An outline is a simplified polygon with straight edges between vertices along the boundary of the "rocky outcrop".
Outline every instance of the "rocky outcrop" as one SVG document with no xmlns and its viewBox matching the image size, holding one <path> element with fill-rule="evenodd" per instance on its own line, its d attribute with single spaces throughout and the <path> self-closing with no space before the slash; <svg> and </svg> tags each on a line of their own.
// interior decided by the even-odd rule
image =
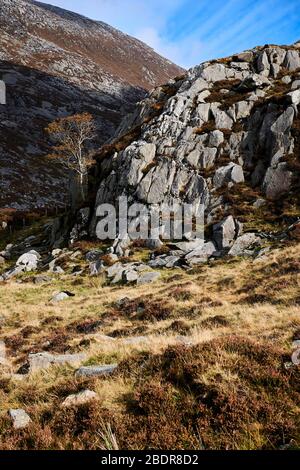
<svg viewBox="0 0 300 470">
<path fill-rule="evenodd" d="M 89 112 L 94 116 L 98 130 L 96 148 L 113 135 L 124 116 L 133 111 L 135 103 L 144 98 L 148 90 L 181 73 L 182 69 L 157 54 L 150 48 L 138 40 L 126 35 L 104 23 L 90 20 L 74 13 L 50 5 L 29 0 L 1 0 L 0 17 L 0 158 L 0 207 L 11 207 L 22 210 L 36 208 L 68 205 L 68 179 L 60 166 L 43 158 L 48 151 L 47 144 L 43 129 L 56 118 L 82 112 Z"/>
<path fill-rule="evenodd" d="M 153 91 L 145 101 L 139 103 L 134 113 L 123 121 L 110 145 L 100 151 L 98 156 L 99 182 L 95 207 L 103 203 L 115 203 L 118 197 L 126 195 L 130 202 L 140 202 L 150 209 L 176 203 L 189 203 L 196 207 L 200 204 L 205 206 L 206 223 L 210 225 L 222 223 L 215 228 L 215 242 L 218 249 L 229 249 L 240 233 L 237 220 L 225 218 L 234 213 L 236 208 L 228 195 L 238 193 L 240 186 L 256 191 L 257 199 L 275 203 L 299 191 L 298 148 L 298 112 L 300 85 L 300 49 L 294 46 L 264 46 L 218 61 L 206 62 L 190 70 L 185 76 Z M 94 236 L 97 219 L 95 212 L 89 231 Z"/>
</svg>

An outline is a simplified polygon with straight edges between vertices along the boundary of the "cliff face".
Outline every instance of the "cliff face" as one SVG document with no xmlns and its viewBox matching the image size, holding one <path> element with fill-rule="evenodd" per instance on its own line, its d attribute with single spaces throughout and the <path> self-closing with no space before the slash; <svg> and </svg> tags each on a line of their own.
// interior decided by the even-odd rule
<svg viewBox="0 0 300 470">
<path fill-rule="evenodd" d="M 157 54 L 145 44 L 118 31 L 104 23 L 93 21 L 76 14 L 42 3 L 24 0 L 2 0 L 0 8 L 0 76 L 6 84 L 7 96 L 7 106 L 0 105 L 0 130 L 1 134 L 0 151 L 0 207 L 13 207 L 25 209 L 63 203 L 66 199 L 65 180 L 59 167 L 48 164 L 43 157 L 45 150 L 43 129 L 48 122 L 60 116 L 88 111 L 94 115 L 98 128 L 98 146 L 113 135 L 123 117 L 132 111 L 135 103 L 145 97 L 148 90 L 181 73 L 181 69 Z"/>
<path fill-rule="evenodd" d="M 111 145 L 102 149 L 99 155 L 99 175 L 104 175 L 99 185 L 96 206 L 104 202 L 114 202 L 117 196 L 129 195 L 131 201 L 139 201 L 149 206 L 183 202 L 205 205 L 206 219 L 208 226 L 221 221 L 229 214 L 239 216 L 249 227 L 254 226 L 258 215 L 261 222 L 285 220 L 299 209 L 299 167 L 300 123 L 298 113 L 300 98 L 300 52 L 299 43 L 292 46 L 271 46 L 259 47 L 225 59 L 205 63 L 192 69 L 183 77 L 155 90 L 146 100 L 137 105 L 135 112 L 122 123 Z M 91 229 L 93 234 L 96 220 L 94 217 Z"/>
</svg>

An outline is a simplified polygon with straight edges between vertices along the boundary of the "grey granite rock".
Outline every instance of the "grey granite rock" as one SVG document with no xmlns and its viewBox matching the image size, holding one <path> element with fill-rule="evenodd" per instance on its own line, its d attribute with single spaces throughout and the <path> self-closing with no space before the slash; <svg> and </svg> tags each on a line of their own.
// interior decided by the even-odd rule
<svg viewBox="0 0 300 470">
<path fill-rule="evenodd" d="M 81 363 L 86 359 L 86 353 L 69 354 L 65 354 L 57 355 L 45 352 L 40 352 L 42 353 L 30 354 L 28 358 L 29 366 L 29 372 L 32 373 L 48 368 L 55 365 L 59 366 L 66 365 L 75 366 Z"/>
<path fill-rule="evenodd" d="M 9 413 L 9 415 L 12 420 L 14 429 L 18 430 L 26 428 L 31 422 L 31 419 L 27 413 L 22 409 L 10 409 L 8 413 Z"/>
<path fill-rule="evenodd" d="M 106 376 L 110 375 L 116 370 L 117 366 L 117 364 L 113 364 L 109 365 L 105 365 L 105 366 L 101 365 L 97 366 L 98 365 L 92 366 L 85 366 L 81 367 L 76 371 L 75 375 L 79 377 L 95 377 Z"/>
</svg>

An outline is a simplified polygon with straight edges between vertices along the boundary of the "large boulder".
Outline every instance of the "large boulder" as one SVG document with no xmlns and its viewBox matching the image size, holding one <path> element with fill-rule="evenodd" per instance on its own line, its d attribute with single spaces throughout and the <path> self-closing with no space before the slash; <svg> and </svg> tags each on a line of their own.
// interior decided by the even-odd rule
<svg viewBox="0 0 300 470">
<path fill-rule="evenodd" d="M 270 167 L 267 171 L 264 179 L 262 188 L 267 198 L 271 200 L 276 200 L 280 198 L 284 194 L 285 194 L 290 190 L 292 182 L 293 172 L 289 171 L 285 162 L 281 162 L 275 167 Z"/>
<path fill-rule="evenodd" d="M 228 254 L 232 256 L 241 256 L 247 254 L 248 254 L 247 249 L 248 249 L 254 245 L 258 245 L 261 243 L 261 239 L 254 233 L 247 233 L 237 238 L 230 250 Z"/>
<path fill-rule="evenodd" d="M 295 50 L 290 50 L 288 51 L 287 51 L 285 59 L 283 63 L 283 66 L 287 69 L 292 72 L 300 68 L 300 58 L 299 51 Z"/>
<path fill-rule="evenodd" d="M 241 229 L 239 225 L 232 216 L 229 216 L 221 222 L 213 226 L 213 238 L 216 245 L 219 250 L 227 249 L 231 247 L 235 239 L 239 234 Z"/>
<path fill-rule="evenodd" d="M 215 175 L 213 179 L 213 183 L 216 188 L 220 188 L 226 184 L 231 183 L 240 183 L 244 182 L 244 174 L 242 166 L 239 165 L 232 162 L 227 165 L 216 170 Z"/>
<path fill-rule="evenodd" d="M 37 269 L 40 256 L 36 251 L 32 250 L 24 254 L 19 257 L 16 263 L 16 266 L 22 268 L 22 270 L 27 272 L 34 271 Z"/>
</svg>

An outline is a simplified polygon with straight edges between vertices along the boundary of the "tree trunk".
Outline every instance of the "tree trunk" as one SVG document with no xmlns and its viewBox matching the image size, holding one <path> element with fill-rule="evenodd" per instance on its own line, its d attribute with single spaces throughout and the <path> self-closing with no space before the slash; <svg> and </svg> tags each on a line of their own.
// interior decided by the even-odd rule
<svg viewBox="0 0 300 470">
<path fill-rule="evenodd" d="M 85 174 L 81 173 L 80 176 L 80 188 L 81 202 L 85 202 L 87 194 L 87 187 L 86 189 L 87 183 L 87 178 Z"/>
<path fill-rule="evenodd" d="M 80 192 L 82 201 L 84 201 L 85 197 L 84 192 L 83 177 L 83 176 L 82 172 L 80 175 Z"/>
</svg>

